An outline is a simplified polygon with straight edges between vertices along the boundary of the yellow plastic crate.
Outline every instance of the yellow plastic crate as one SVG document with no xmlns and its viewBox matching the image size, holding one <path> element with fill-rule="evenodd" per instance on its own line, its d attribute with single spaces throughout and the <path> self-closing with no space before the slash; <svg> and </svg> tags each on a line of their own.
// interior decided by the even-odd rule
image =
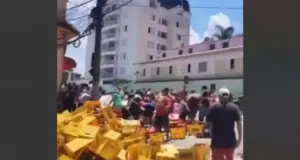
<svg viewBox="0 0 300 160">
<path fill-rule="evenodd" d="M 165 135 L 162 133 L 154 133 L 150 135 L 150 143 L 156 143 L 163 144 L 165 140 Z"/>
<path fill-rule="evenodd" d="M 74 159 L 70 157 L 65 155 L 62 155 L 58 157 L 58 160 L 72 160 Z"/>
<path fill-rule="evenodd" d="M 201 133 L 202 134 L 203 133 L 203 129 L 204 125 L 202 124 L 189 124 L 191 125 L 187 125 L 187 130 L 189 135 L 196 135 L 197 133 Z"/>
<path fill-rule="evenodd" d="M 190 148 L 191 149 L 178 149 L 179 154 L 178 157 L 179 160 L 197 160 L 195 159 L 194 150 Z"/>
<path fill-rule="evenodd" d="M 99 133 L 100 127 L 88 125 L 80 125 L 79 127 L 78 125 L 78 130 L 77 132 L 80 137 L 87 138 L 96 139 L 97 134 Z"/>
<path fill-rule="evenodd" d="M 138 160 L 151 160 L 152 152 L 151 154 L 152 150 L 151 146 L 146 144 L 142 144 L 139 148 L 139 151 Z"/>
<path fill-rule="evenodd" d="M 127 160 L 127 151 L 123 149 L 122 149 L 117 156 L 117 160 Z"/>
<path fill-rule="evenodd" d="M 123 139 L 122 144 L 121 144 L 124 149 L 127 149 L 127 147 L 133 144 L 144 142 L 142 141 L 144 140 L 143 137 L 139 136 L 140 137 L 130 136 L 130 137 L 126 137 Z"/>
<path fill-rule="evenodd" d="M 110 128 L 117 132 L 122 133 L 123 127 L 119 120 L 115 119 L 117 118 L 113 118 L 109 120 L 108 123 Z"/>
<path fill-rule="evenodd" d="M 66 151 L 67 155 L 73 158 L 78 156 L 82 153 L 84 148 L 88 146 L 88 145 L 94 141 L 93 139 L 76 138 L 66 144 L 64 147 L 65 151 Z"/>
<path fill-rule="evenodd" d="M 97 151 L 96 151 L 98 155 L 106 160 L 111 160 L 116 159 L 118 155 L 121 150 L 118 146 L 114 144 L 107 140 L 105 142 L 98 147 Z"/>
<path fill-rule="evenodd" d="M 137 160 L 138 158 L 139 153 L 139 149 L 142 144 L 143 143 L 134 143 L 136 144 L 132 144 L 127 147 L 128 157 L 127 156 L 128 160 Z"/>
<path fill-rule="evenodd" d="M 112 130 L 110 130 L 104 134 L 104 137 L 111 141 L 115 143 L 119 143 L 118 142 L 122 136 L 121 134 Z"/>
<path fill-rule="evenodd" d="M 116 115 L 113 110 L 112 107 L 106 107 L 101 110 L 104 118 L 106 121 L 110 121 L 111 119 L 116 118 Z"/>
<path fill-rule="evenodd" d="M 210 148 L 208 144 L 195 144 L 193 147 L 195 151 L 195 158 L 198 160 L 209 160 L 210 156 Z"/>
<path fill-rule="evenodd" d="M 86 117 L 78 124 L 83 125 L 90 125 L 99 126 L 99 124 L 97 118 L 94 116 L 88 116 Z"/>
<path fill-rule="evenodd" d="M 186 128 L 184 127 L 180 127 L 176 128 L 172 128 L 170 129 L 171 139 L 184 139 L 186 135 Z"/>
</svg>

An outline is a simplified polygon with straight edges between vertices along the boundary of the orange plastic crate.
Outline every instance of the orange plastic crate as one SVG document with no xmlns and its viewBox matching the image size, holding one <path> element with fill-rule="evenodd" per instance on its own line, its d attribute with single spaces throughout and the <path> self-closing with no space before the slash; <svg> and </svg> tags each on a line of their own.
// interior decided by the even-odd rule
<svg viewBox="0 0 300 160">
<path fill-rule="evenodd" d="M 186 135 L 186 128 L 184 127 L 177 127 L 175 128 L 171 128 L 170 131 L 171 135 L 171 139 L 184 139 Z"/>
</svg>

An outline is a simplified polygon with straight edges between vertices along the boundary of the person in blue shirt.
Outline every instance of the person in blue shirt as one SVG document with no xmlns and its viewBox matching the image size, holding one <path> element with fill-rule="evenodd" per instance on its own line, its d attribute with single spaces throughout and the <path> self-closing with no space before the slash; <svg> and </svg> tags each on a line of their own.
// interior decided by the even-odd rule
<svg viewBox="0 0 300 160">
<path fill-rule="evenodd" d="M 154 95 L 150 93 L 151 94 L 148 94 L 145 98 L 143 105 L 144 110 L 143 113 L 144 119 L 144 123 L 150 125 L 148 124 L 152 124 L 152 120 L 155 109 L 154 100 Z"/>
</svg>

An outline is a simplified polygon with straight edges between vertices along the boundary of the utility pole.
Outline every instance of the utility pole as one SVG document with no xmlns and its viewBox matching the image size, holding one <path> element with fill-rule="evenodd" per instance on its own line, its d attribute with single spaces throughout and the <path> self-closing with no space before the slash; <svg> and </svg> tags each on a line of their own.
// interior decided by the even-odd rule
<svg viewBox="0 0 300 160">
<path fill-rule="evenodd" d="M 103 8 L 105 5 L 107 1 L 108 0 L 97 0 L 97 3 L 95 9 L 94 7 L 91 13 L 91 17 L 93 18 L 93 22 L 95 25 L 95 36 L 94 53 L 92 54 L 92 58 L 90 74 L 91 74 L 93 78 L 92 83 L 92 99 L 94 100 L 98 100 L 100 95 L 99 90 L 100 73 L 101 53 L 101 41 L 102 33 L 101 35 L 103 23 Z"/>
<path fill-rule="evenodd" d="M 93 78 L 92 83 L 92 99 L 94 100 L 98 100 L 100 96 L 99 86 L 100 82 L 100 75 L 101 55 L 101 43 L 102 33 L 103 21 L 103 17 L 107 14 L 121 8 L 131 2 L 133 0 L 128 0 L 122 4 L 121 4 L 115 8 L 105 13 L 103 13 L 103 8 L 105 7 L 108 0 L 97 0 L 97 2 L 96 7 L 92 9 L 91 16 L 93 18 L 93 22 L 95 26 L 95 40 L 94 53 L 92 54 L 91 67 L 90 71 L 89 71 Z"/>
</svg>

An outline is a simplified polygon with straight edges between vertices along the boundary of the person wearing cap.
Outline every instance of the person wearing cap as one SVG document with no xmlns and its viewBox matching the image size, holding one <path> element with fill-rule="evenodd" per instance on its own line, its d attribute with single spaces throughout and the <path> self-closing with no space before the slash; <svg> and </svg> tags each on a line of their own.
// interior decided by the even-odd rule
<svg viewBox="0 0 300 160">
<path fill-rule="evenodd" d="M 240 146 L 242 135 L 242 128 L 241 117 L 238 106 L 231 102 L 230 97 L 230 93 L 229 89 L 225 88 L 221 88 L 218 93 L 219 98 L 219 102 L 215 103 L 209 110 L 206 119 L 207 124 L 211 129 L 211 142 L 212 156 L 212 160 L 233 160 L 234 149 Z M 234 130 L 236 122 L 238 134 L 238 139 L 236 139 L 235 130 Z"/>
</svg>

